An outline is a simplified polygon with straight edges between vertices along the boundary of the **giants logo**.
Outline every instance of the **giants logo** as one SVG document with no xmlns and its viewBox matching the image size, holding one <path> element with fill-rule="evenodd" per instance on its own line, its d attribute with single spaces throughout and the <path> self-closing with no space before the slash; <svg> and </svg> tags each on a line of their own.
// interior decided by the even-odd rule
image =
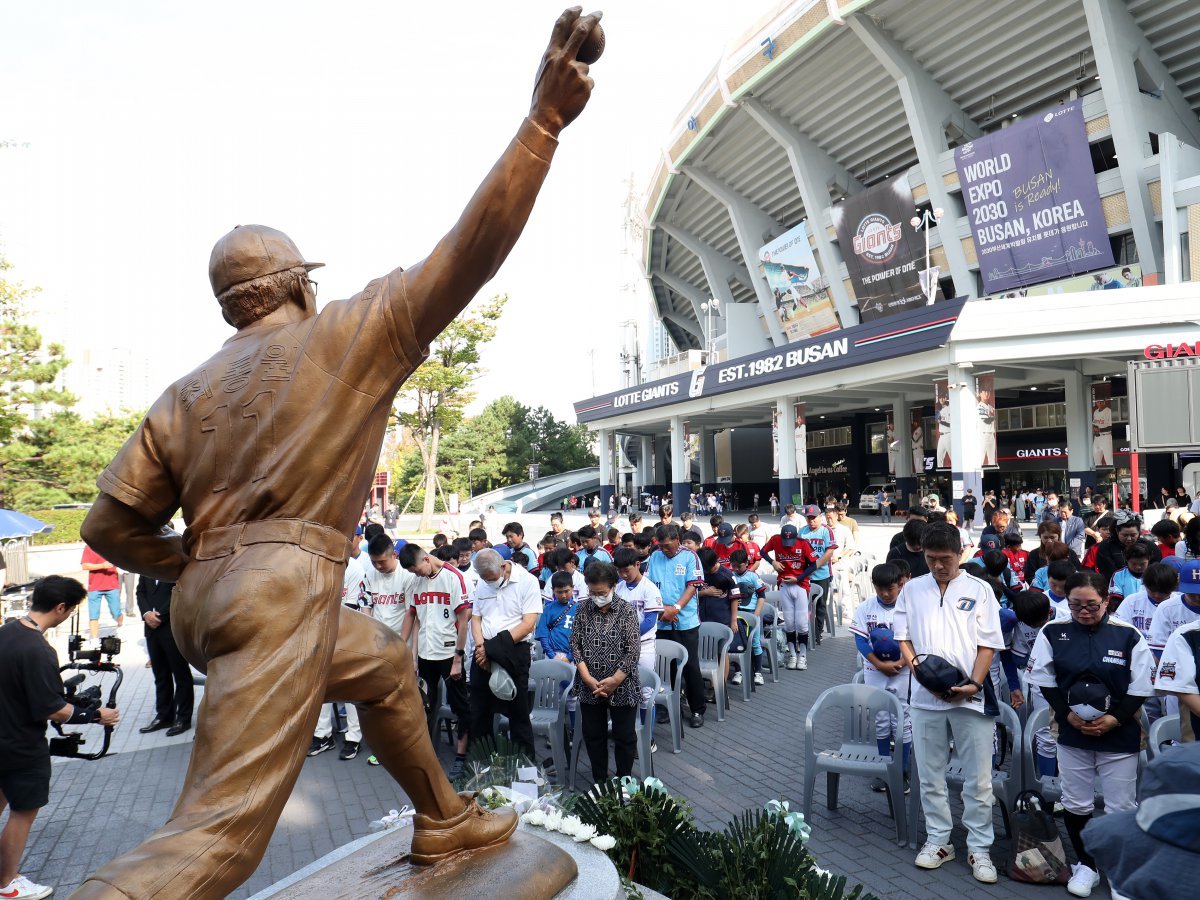
<svg viewBox="0 0 1200 900">
<path fill-rule="evenodd" d="M 1160 681 L 1169 679 L 1174 680 L 1176 673 L 1176 667 L 1174 662 L 1161 663 L 1157 672 L 1157 680 Z"/>
<path fill-rule="evenodd" d="M 897 251 L 902 234 L 902 225 L 892 224 L 887 217 L 879 213 L 869 213 L 860 222 L 853 240 L 855 254 L 872 264 L 880 265 L 891 260 Z"/>
<path fill-rule="evenodd" d="M 1200 340 L 1191 344 L 1186 343 L 1161 345 L 1153 344 L 1144 348 L 1144 358 L 1152 360 L 1158 360 L 1191 357 L 1200 357 Z"/>
</svg>

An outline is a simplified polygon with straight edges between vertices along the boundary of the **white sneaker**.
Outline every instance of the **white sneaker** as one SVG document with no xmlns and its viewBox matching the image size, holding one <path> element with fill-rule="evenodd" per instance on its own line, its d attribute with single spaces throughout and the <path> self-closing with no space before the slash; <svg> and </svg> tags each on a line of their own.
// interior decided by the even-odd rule
<svg viewBox="0 0 1200 900">
<path fill-rule="evenodd" d="M 1067 885 L 1068 892 L 1077 897 L 1089 897 L 1093 889 L 1099 885 L 1100 877 L 1098 873 L 1083 863 L 1077 863 L 1072 866 L 1072 875 Z"/>
<path fill-rule="evenodd" d="M 789 650 L 786 655 L 785 668 L 789 670 L 793 670 L 796 669 L 796 663 L 797 657 L 795 651 Z"/>
<path fill-rule="evenodd" d="M 24 876 L 19 875 L 6 886 L 0 889 L 0 898 L 7 900 L 39 900 L 50 896 L 53 892 L 53 887 L 35 884 Z"/>
<path fill-rule="evenodd" d="M 997 882 L 998 872 L 988 853 L 982 852 L 978 853 L 969 853 L 968 861 L 972 868 L 973 877 L 978 881 L 989 884 Z"/>
<path fill-rule="evenodd" d="M 799 655 L 795 668 L 799 670 L 807 670 L 808 666 L 807 659 L 807 655 Z"/>
<path fill-rule="evenodd" d="M 743 676 L 741 672 L 734 672 L 730 679 L 731 684 L 736 685 L 741 685 L 743 682 Z"/>
<path fill-rule="evenodd" d="M 938 869 L 943 863 L 953 860 L 955 856 L 955 848 L 951 845 L 941 845 L 931 841 L 925 843 L 919 852 L 915 861 L 916 866 L 925 869 Z"/>
<path fill-rule="evenodd" d="M 753 675 L 753 683 L 756 685 L 765 685 L 765 680 L 763 674 L 760 672 L 755 672 Z"/>
</svg>

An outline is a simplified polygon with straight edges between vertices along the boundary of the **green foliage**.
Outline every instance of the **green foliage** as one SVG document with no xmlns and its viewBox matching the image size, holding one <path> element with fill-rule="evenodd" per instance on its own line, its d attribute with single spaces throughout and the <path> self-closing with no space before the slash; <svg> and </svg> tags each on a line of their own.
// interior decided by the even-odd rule
<svg viewBox="0 0 1200 900">
<path fill-rule="evenodd" d="M 496 735 L 473 742 L 468 751 L 466 764 L 462 774 L 455 784 L 456 789 L 462 791 L 482 791 L 487 788 L 501 786 L 508 788 L 512 782 L 521 780 L 518 776 L 518 769 L 534 766 L 524 752 L 503 735 Z"/>
<path fill-rule="evenodd" d="M 755 810 L 745 812 L 722 832 L 709 832 L 682 828 L 670 837 L 668 855 L 696 881 L 696 900 L 870 900 L 859 885 L 847 893 L 845 877 L 819 871 L 799 835 L 791 829 L 781 816 Z"/>
<path fill-rule="evenodd" d="M 51 533 L 33 536 L 32 545 L 44 545 L 76 543 L 81 541 L 79 530 L 88 511 L 84 509 L 45 509 L 28 512 L 32 517 L 55 527 Z"/>
<path fill-rule="evenodd" d="M 136 428 L 142 418 L 141 414 L 102 415 L 87 421 L 71 410 L 57 410 L 50 417 L 27 422 L 21 434 L 8 445 L 0 449 L 0 495 L 5 505 L 20 509 L 46 508 L 59 503 L 94 501 L 97 492 L 95 479 Z"/>
<path fill-rule="evenodd" d="M 668 846 L 672 838 L 682 832 L 694 832 L 691 810 L 686 803 L 657 788 L 644 786 L 631 796 L 625 797 L 619 780 L 613 779 L 587 794 L 577 795 L 571 802 L 571 811 L 583 821 L 596 827 L 599 833 L 611 835 L 617 842 L 607 853 L 622 874 L 633 881 L 678 900 L 694 896 L 695 882 L 689 870 L 668 854 Z"/>
</svg>

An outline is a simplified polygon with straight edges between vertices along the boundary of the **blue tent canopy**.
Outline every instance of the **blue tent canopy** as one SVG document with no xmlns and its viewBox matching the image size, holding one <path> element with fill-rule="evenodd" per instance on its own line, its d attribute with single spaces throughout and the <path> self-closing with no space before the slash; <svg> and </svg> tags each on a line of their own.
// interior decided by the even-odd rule
<svg viewBox="0 0 1200 900">
<path fill-rule="evenodd" d="M 0 540 L 5 540 L 47 533 L 53 530 L 54 526 L 46 524 L 34 518 L 19 512 L 7 509 L 0 509 Z"/>
</svg>

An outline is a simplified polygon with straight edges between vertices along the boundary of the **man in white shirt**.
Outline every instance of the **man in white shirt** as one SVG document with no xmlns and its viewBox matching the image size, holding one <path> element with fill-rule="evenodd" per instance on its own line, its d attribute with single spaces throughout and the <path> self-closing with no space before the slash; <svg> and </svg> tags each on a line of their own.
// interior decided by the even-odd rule
<svg viewBox="0 0 1200 900">
<path fill-rule="evenodd" d="M 903 657 L 914 673 L 910 703 L 913 739 L 928 837 L 916 859 L 916 866 L 933 870 L 955 857 L 950 840 L 952 824 L 945 773 L 952 739 L 965 772 L 963 825 L 968 829 L 969 862 L 976 880 L 994 884 L 998 873 L 989 856 L 993 840 L 991 779 L 994 719 L 985 713 L 985 688 L 993 655 L 1004 647 L 997 599 L 989 584 L 959 569 L 963 546 L 957 528 L 944 522 L 933 522 L 922 532 L 922 547 L 930 573 L 908 581 L 898 598 L 893 620 L 895 639 L 900 642 Z M 940 656 L 961 670 L 968 681 L 937 696 L 920 683 L 920 663 L 926 655 Z"/>
<path fill-rule="evenodd" d="M 543 604 L 537 579 L 520 567 L 502 559 L 496 551 L 486 548 L 476 554 L 473 565 L 478 575 L 471 626 L 475 647 L 470 683 L 470 738 L 472 742 L 491 736 L 495 713 L 508 716 L 512 741 L 534 759 L 534 749 L 528 690 L 531 641 Z M 516 691 L 511 700 L 502 700 L 492 692 L 489 681 L 494 665 L 504 668 L 512 678 Z"/>
<path fill-rule="evenodd" d="M 387 534 L 379 533 L 370 540 L 368 547 L 371 569 L 367 570 L 364 582 L 364 591 L 367 603 L 373 611 L 374 616 L 398 634 L 401 630 L 405 613 L 405 586 L 409 575 L 401 569 L 397 560 L 393 541 Z"/>
<path fill-rule="evenodd" d="M 470 708 L 464 670 L 466 637 L 468 633 L 471 606 L 466 582 L 461 572 L 427 553 L 411 541 L 400 550 L 399 565 L 410 576 L 405 586 L 407 611 L 400 634 L 407 643 L 413 628 L 417 628 L 417 671 L 427 688 L 427 707 L 431 728 L 440 703 L 440 685 L 445 682 L 447 701 L 458 721 L 458 739 L 455 764 L 448 776 L 454 781 L 465 766 Z"/>
</svg>

